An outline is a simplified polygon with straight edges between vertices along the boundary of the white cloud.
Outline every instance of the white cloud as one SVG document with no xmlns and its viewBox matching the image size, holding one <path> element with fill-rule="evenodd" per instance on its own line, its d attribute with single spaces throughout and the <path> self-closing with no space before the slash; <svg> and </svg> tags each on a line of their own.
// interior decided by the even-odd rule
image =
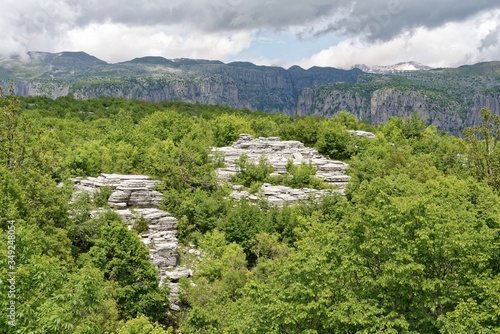
<svg viewBox="0 0 500 334">
<path fill-rule="evenodd" d="M 82 50 L 108 62 L 118 62 L 144 56 L 162 56 L 166 58 L 184 58 L 223 59 L 230 55 L 236 54 L 250 45 L 252 38 L 252 32 L 246 31 L 227 33 L 189 33 L 179 26 L 162 27 L 158 26 L 147 26 L 143 27 L 127 26 L 121 24 L 108 23 L 104 24 L 93 24 L 83 29 L 75 29 L 69 32 L 66 38 L 58 45 L 58 49 L 67 51 Z"/>
<path fill-rule="evenodd" d="M 185 57 L 227 60 L 236 59 L 241 51 L 252 49 L 247 60 L 263 64 L 283 63 L 285 59 L 302 58 L 315 43 L 302 43 L 303 50 L 296 51 L 299 47 L 285 39 L 283 46 L 275 42 L 266 48 L 264 41 L 251 44 L 259 36 L 258 31 L 267 31 L 271 40 L 290 33 L 309 40 L 319 35 L 332 39 L 331 46 L 301 61 L 301 66 L 308 67 L 314 65 L 348 67 L 355 63 L 386 64 L 413 59 L 434 66 L 452 66 L 463 63 L 499 58 L 500 28 L 500 16 L 498 0 L 422 0 L 418 2 L 410 0 L 369 0 L 359 1 L 337 0 L 312 0 L 305 2 L 301 0 L 199 0 L 195 1 L 95 0 L 1 0 L 0 5 L 0 54 L 23 53 L 30 50 L 49 51 L 85 51 L 112 63 L 148 55 L 159 55 L 169 58 Z M 314 51 L 325 46 L 315 46 Z M 345 38 L 341 43 L 338 38 Z"/>
<path fill-rule="evenodd" d="M 331 66 L 343 68 L 349 68 L 354 64 L 363 63 L 369 65 L 389 65 L 404 61 L 414 60 L 433 67 L 448 67 L 500 58 L 500 52 L 498 45 L 490 42 L 486 48 L 482 40 L 487 37 L 492 40 L 491 35 L 498 31 L 500 26 L 498 19 L 500 11 L 495 11 L 487 14 L 481 14 L 461 23 L 448 23 L 435 29 L 419 28 L 411 32 L 404 33 L 393 39 L 385 42 L 378 42 L 370 44 L 363 41 L 358 37 L 350 38 L 300 61 L 300 65 L 306 68 L 313 66 Z"/>
</svg>

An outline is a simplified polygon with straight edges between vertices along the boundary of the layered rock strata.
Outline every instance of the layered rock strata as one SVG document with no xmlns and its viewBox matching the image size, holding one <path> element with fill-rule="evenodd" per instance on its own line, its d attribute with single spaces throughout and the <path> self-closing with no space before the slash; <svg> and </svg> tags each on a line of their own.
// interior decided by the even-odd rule
<svg viewBox="0 0 500 334">
<path fill-rule="evenodd" d="M 242 189 L 242 187 L 238 185 L 233 186 L 233 191 L 230 196 L 238 200 L 243 199 L 243 198 L 251 202 L 257 202 L 262 199 L 267 200 L 269 204 L 281 207 L 286 204 L 294 204 L 300 202 L 300 201 L 311 200 L 315 201 L 326 195 L 330 195 L 335 193 L 339 193 L 339 191 L 335 189 L 320 190 L 308 188 L 302 188 L 298 189 L 285 186 L 274 186 L 265 182 L 256 194 L 254 194 Z"/>
<path fill-rule="evenodd" d="M 178 242 L 176 236 L 177 220 L 167 212 L 157 209 L 164 196 L 154 188 L 160 181 L 151 180 L 148 176 L 140 175 L 103 174 L 97 177 L 79 178 L 73 179 L 75 191 L 73 195 L 73 201 L 77 199 L 80 194 L 87 193 L 92 197 L 106 187 L 111 191 L 108 201 L 109 206 L 118 213 L 131 229 L 139 218 L 145 219 L 148 224 L 148 230 L 139 236 L 150 252 L 151 262 L 156 265 L 159 271 L 160 284 L 167 284 L 171 289 L 170 301 L 172 310 L 178 310 L 178 282 L 181 277 L 190 277 L 192 274 L 191 270 L 179 267 Z M 103 210 L 96 210 L 90 214 L 96 215 Z"/>
<path fill-rule="evenodd" d="M 370 140 L 375 138 L 375 134 L 374 134 L 370 132 L 358 130 L 348 130 L 348 133 L 353 136 L 356 136 L 360 138 L 370 139 Z"/>
<path fill-rule="evenodd" d="M 217 169 L 219 181 L 224 182 L 230 182 L 231 178 L 238 173 L 237 161 L 242 155 L 246 155 L 248 163 L 258 163 L 262 157 L 274 168 L 274 175 L 282 175 L 287 173 L 286 168 L 289 159 L 296 165 L 310 162 L 317 171 L 315 176 L 336 187 L 334 192 L 344 194 L 349 177 L 346 173 L 348 165 L 341 161 L 330 160 L 319 154 L 317 150 L 306 147 L 300 141 L 282 141 L 277 137 L 266 137 L 254 138 L 247 134 L 241 134 L 239 140 L 229 147 L 212 148 L 211 155 L 223 154 L 225 167 Z M 288 203 L 293 203 L 311 197 L 319 197 L 330 191 L 304 188 L 300 189 L 295 189 L 283 186 L 272 186 L 268 184 L 264 184 L 257 195 L 253 195 L 236 186 L 231 196 L 238 199 L 246 198 L 252 201 L 263 197 L 268 199 L 271 204 L 281 205 Z"/>
</svg>

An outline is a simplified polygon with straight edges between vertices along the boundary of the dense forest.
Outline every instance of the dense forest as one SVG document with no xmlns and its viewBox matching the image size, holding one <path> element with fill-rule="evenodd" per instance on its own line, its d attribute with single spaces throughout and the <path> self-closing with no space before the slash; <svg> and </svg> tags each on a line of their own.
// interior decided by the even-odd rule
<svg viewBox="0 0 500 334">
<path fill-rule="evenodd" d="M 500 333 L 500 146 L 500 118 L 483 109 L 482 125 L 464 130 L 462 139 L 441 133 L 415 114 L 407 119 L 394 118 L 376 127 L 362 122 L 344 111 L 332 118 L 290 116 L 238 110 L 220 106 L 167 102 L 155 103 L 114 98 L 77 100 L 69 96 L 54 100 L 42 97 L 19 97 L 6 93 L 0 98 L 0 206 L 0 333 L 281 333 Z M 229 187 L 218 183 L 215 171 L 220 161 L 211 157 L 209 148 L 231 145 L 243 133 L 264 137 L 277 136 L 284 140 L 298 140 L 327 157 L 348 162 L 350 179 L 345 196 L 335 195 L 278 208 L 263 201 L 256 205 L 229 197 Z M 144 174 L 161 181 L 158 188 L 166 197 L 161 207 L 179 219 L 178 236 L 183 245 L 194 245 L 203 256 L 182 253 L 181 263 L 194 269 L 194 277 L 182 280 L 182 311 L 170 311 L 167 288 L 158 286 L 157 272 L 135 230 L 130 230 L 111 210 L 91 219 L 89 213 L 99 200 L 70 202 L 73 186 L 69 178 L 77 176 L 95 176 L 101 173 Z M 235 180 L 251 188 L 264 182 L 269 171 L 265 162 L 243 170 Z M 376 133 L 373 141 L 350 135 L 346 130 L 364 130 Z M 314 179 L 306 178 L 306 184 L 318 184 Z"/>
</svg>

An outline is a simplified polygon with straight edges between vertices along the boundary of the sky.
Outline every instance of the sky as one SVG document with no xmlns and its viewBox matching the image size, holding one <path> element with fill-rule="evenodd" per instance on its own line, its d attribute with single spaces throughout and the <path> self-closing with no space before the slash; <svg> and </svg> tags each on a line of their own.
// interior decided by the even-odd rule
<svg viewBox="0 0 500 334">
<path fill-rule="evenodd" d="M 65 51 L 84 51 L 110 63 L 114 63 L 146 56 L 162 56 L 166 58 L 190 58 L 220 60 L 224 62 L 247 61 L 262 65 L 275 65 L 287 68 L 293 65 L 309 68 L 313 66 L 329 66 L 349 69 L 355 64 L 389 65 L 405 61 L 416 61 L 432 67 L 452 67 L 484 61 L 500 60 L 500 1 L 496 0 L 307 0 L 106 0 L 1 0 L 0 5 L 0 53 L 4 55 L 24 54 L 28 51 L 60 52 Z"/>
</svg>

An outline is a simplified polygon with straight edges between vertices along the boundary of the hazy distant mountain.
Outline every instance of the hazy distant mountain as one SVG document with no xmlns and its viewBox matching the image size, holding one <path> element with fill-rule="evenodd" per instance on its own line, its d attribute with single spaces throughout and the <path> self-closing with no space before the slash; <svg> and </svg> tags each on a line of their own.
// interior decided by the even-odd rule
<svg viewBox="0 0 500 334">
<path fill-rule="evenodd" d="M 408 71 L 425 71 L 430 70 L 433 68 L 414 61 L 410 61 L 408 62 L 402 62 L 394 65 L 380 66 L 376 66 L 370 67 L 366 65 L 362 64 L 357 64 L 352 66 L 352 68 L 357 68 L 367 73 L 384 74 L 391 74 Z"/>
<path fill-rule="evenodd" d="M 7 88 L 9 80 L 14 79 L 15 92 L 20 95 L 43 95 L 55 98 L 69 94 L 82 99 L 109 96 L 149 100 L 154 101 L 169 100 L 208 104 L 216 104 L 269 112 L 280 112 L 288 114 L 333 116 L 345 109 L 360 119 L 376 124 L 387 121 L 390 116 L 410 116 L 415 109 L 431 123 L 445 131 L 458 134 L 460 129 L 480 122 L 480 108 L 485 107 L 500 115 L 500 62 L 489 62 L 446 69 L 433 69 L 415 62 L 369 68 L 363 65 L 356 65 L 351 71 L 327 67 L 313 67 L 307 70 L 295 65 L 287 69 L 274 66 L 260 66 L 247 62 L 234 62 L 226 64 L 215 60 L 185 59 L 168 59 L 161 57 L 143 57 L 116 64 L 110 64 L 82 52 L 64 52 L 58 53 L 30 52 L 27 57 L 0 58 L 0 84 Z"/>
</svg>

